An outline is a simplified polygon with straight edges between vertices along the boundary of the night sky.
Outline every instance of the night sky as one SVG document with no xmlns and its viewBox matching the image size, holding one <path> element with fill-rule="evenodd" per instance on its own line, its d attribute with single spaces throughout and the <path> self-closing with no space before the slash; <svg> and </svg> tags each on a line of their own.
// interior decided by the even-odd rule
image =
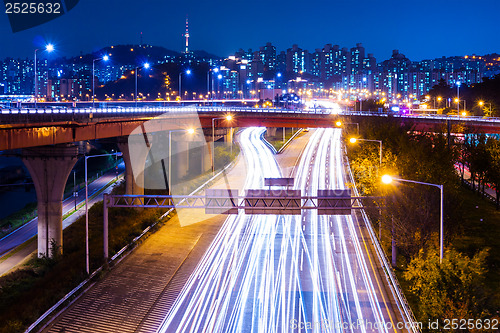
<svg viewBox="0 0 500 333">
<path fill-rule="evenodd" d="M 278 1 L 252 0 L 248 1 L 230 0 L 185 0 L 179 1 L 141 0 L 80 0 L 79 4 L 67 14 L 41 26 L 17 33 L 12 33 L 6 14 L 0 12 L 0 57 L 32 57 L 34 48 L 44 39 L 55 44 L 58 56 L 73 56 L 116 44 L 138 44 L 141 30 L 145 43 L 182 52 L 184 41 L 183 37 L 185 17 L 189 16 L 191 37 L 190 41 L 191 49 L 204 50 L 223 57 L 233 54 L 238 48 L 255 49 L 269 41 L 283 51 L 295 43 L 311 52 L 327 43 L 338 44 L 342 47 L 352 47 L 359 42 L 380 61 L 389 58 L 393 49 L 398 49 L 412 60 L 420 60 L 452 55 L 481 54 L 500 52 L 500 27 L 498 20 L 500 0 L 425 0 L 417 1 L 395 0 L 340 0 Z"/>
</svg>

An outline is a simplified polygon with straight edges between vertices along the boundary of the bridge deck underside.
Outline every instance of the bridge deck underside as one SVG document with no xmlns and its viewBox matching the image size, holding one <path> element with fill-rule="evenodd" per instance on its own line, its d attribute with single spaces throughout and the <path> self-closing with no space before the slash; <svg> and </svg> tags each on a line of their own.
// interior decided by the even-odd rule
<svg viewBox="0 0 500 333">
<path fill-rule="evenodd" d="M 148 116 L 124 116 L 117 118 L 89 118 L 88 115 L 65 121 L 63 115 L 52 115 L 45 117 L 38 117 L 36 121 L 31 121 L 26 115 L 16 120 L 1 119 L 3 123 L 0 127 L 0 151 L 41 146 L 126 136 L 146 122 L 162 114 L 152 114 Z M 240 112 L 234 113 L 234 118 L 231 122 L 221 121 L 217 123 L 217 128 L 261 126 L 265 127 L 310 128 L 332 127 L 334 123 L 339 117 L 346 118 L 351 122 L 358 122 L 367 118 L 381 118 L 377 116 L 371 116 L 353 115 L 349 116 L 319 113 L 286 113 L 264 112 Z M 411 124 L 415 130 L 424 131 L 444 131 L 447 125 L 446 120 L 426 118 L 396 118 L 391 118 L 403 124 Z M 452 125 L 459 124 L 466 127 L 471 132 L 500 133 L 500 124 L 476 121 L 461 122 L 457 120 L 449 119 Z M 165 122 L 153 130 L 161 131 L 182 128 L 189 117 L 181 114 L 174 114 L 170 117 L 165 117 Z M 212 119 L 221 116 L 224 112 L 198 113 L 201 126 L 208 129 L 212 127 Z"/>
</svg>

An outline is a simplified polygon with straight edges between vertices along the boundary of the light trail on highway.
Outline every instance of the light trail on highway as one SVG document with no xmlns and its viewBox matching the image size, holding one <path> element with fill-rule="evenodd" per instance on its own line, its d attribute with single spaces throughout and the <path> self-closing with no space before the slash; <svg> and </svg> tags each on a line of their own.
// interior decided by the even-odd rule
<svg viewBox="0 0 500 333">
<path fill-rule="evenodd" d="M 395 318 L 375 276 L 373 265 L 367 256 L 354 221 L 351 215 L 335 216 L 318 216 L 317 211 L 308 210 L 297 216 L 257 215 L 240 214 L 229 217 L 184 287 L 165 319 L 158 332 L 378 332 L 394 332 Z M 304 195 L 315 195 L 318 189 L 346 189 L 339 129 L 321 129 L 314 132 L 303 154 L 295 176 L 295 189 L 300 189 Z M 240 142 L 249 172 L 246 180 L 245 189 L 263 188 L 263 178 L 281 176 L 280 169 L 273 155 L 261 139 L 265 128 L 249 128 L 241 132 Z"/>
</svg>

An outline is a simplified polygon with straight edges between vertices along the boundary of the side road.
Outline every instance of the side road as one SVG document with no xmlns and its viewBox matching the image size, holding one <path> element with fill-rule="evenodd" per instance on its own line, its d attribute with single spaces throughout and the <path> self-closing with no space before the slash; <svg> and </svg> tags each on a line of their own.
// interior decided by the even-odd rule
<svg viewBox="0 0 500 333">
<path fill-rule="evenodd" d="M 14 231 L 0 240 L 0 251 L 1 255 L 0 262 L 0 276 L 5 274 L 24 263 L 37 249 L 37 227 L 38 219 L 35 218 Z M 95 203 L 101 201 L 104 193 L 110 193 L 115 183 L 116 173 L 114 169 L 107 172 L 89 185 L 89 208 Z M 74 212 L 74 198 L 68 198 L 63 201 L 63 214 L 66 215 L 73 212 L 63 220 L 63 229 L 70 225 L 85 214 L 85 190 L 84 188 L 78 192 L 77 211 Z M 125 166 L 123 162 L 118 165 L 118 170 L 119 174 L 118 179 L 122 179 Z"/>
</svg>

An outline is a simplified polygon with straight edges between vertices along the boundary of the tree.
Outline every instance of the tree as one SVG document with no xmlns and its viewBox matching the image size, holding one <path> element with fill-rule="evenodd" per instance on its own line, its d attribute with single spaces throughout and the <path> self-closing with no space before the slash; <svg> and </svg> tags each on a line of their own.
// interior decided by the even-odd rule
<svg viewBox="0 0 500 333">
<path fill-rule="evenodd" d="M 482 250 L 470 258 L 452 248 L 445 252 L 442 264 L 440 264 L 438 248 L 431 248 L 427 253 L 422 250 L 412 260 L 404 273 L 404 277 L 409 283 L 410 292 L 419 300 L 417 310 L 418 320 L 426 322 L 439 319 L 442 327 L 443 319 L 450 318 L 481 318 L 487 315 L 485 311 L 486 303 L 486 293 L 481 287 L 487 271 L 486 264 L 487 250 Z"/>
<path fill-rule="evenodd" d="M 437 85 L 435 85 L 430 89 L 428 94 L 434 98 L 441 97 L 444 99 L 448 98 L 452 98 L 453 92 L 452 88 L 448 85 L 444 79 L 440 79 Z"/>
<path fill-rule="evenodd" d="M 488 182 L 494 185 L 496 196 L 496 206 L 497 210 L 499 209 L 500 191 L 500 141 L 491 137 L 486 141 L 486 150 L 488 154 L 488 168 L 486 174 L 486 178 Z"/>
<path fill-rule="evenodd" d="M 484 188 L 486 175 L 489 168 L 489 162 L 488 153 L 486 149 L 486 136 L 483 134 L 473 134 L 466 136 L 466 140 L 464 142 L 464 149 L 466 149 L 467 163 L 469 170 L 471 174 L 471 181 L 474 190 L 475 188 L 475 181 L 477 178 L 478 186 L 478 193 L 484 193 Z"/>
</svg>

